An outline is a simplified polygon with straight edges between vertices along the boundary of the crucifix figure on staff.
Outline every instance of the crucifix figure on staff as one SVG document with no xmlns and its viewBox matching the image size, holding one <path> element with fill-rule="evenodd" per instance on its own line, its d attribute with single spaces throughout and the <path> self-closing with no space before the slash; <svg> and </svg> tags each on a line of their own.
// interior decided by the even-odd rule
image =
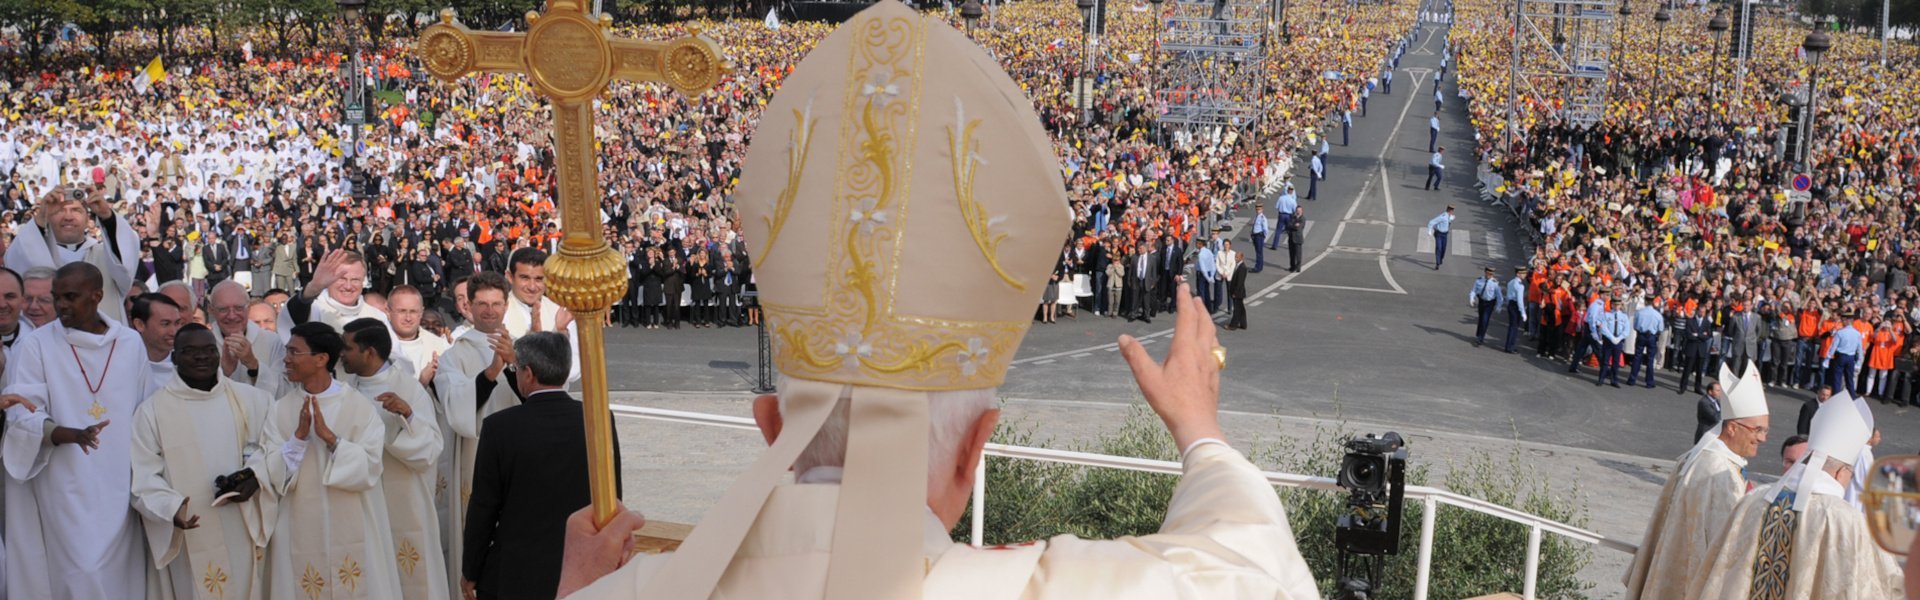
<svg viewBox="0 0 1920 600">
<path fill-rule="evenodd" d="M 421 34 L 417 50 L 428 72 L 446 82 L 477 72 L 526 73 L 538 94 L 549 98 L 554 124 L 552 139 L 564 237 L 557 252 L 546 261 L 547 296 L 576 316 L 592 505 L 598 522 L 608 522 L 620 508 L 612 459 L 612 429 L 608 411 L 602 330 L 604 312 L 627 290 L 626 260 L 606 243 L 599 215 L 600 193 L 594 156 L 594 100 L 614 80 L 662 83 L 691 98 L 713 87 L 730 68 L 715 42 L 698 34 L 665 41 L 630 40 L 609 36 L 611 18 L 605 14 L 590 15 L 581 0 L 548 0 L 544 12 L 527 14 L 527 33 L 473 31 L 456 21 L 450 9 Z M 462 485 L 448 492 L 451 513 L 463 515 L 471 473 L 455 473 Z M 480 437 L 477 425 L 448 441 L 468 456 Z M 478 403 L 451 402 L 489 412 L 501 410 L 516 402 L 484 402 Z M 459 526 L 454 526 L 449 565 L 457 570 L 460 560 Z M 486 355 L 479 363 L 492 362 L 492 349 L 481 349 Z M 470 471 L 471 460 L 459 464 Z M 474 424 L 487 415 L 475 414 Z"/>
</svg>

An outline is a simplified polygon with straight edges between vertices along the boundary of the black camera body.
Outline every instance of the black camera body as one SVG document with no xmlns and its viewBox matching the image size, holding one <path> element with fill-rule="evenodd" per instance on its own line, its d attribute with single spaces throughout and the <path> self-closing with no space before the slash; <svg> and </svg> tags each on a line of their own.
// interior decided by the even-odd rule
<svg viewBox="0 0 1920 600">
<path fill-rule="evenodd" d="M 1407 455 L 1402 438 L 1397 433 L 1389 432 L 1381 436 L 1367 435 L 1349 440 L 1336 483 L 1349 491 L 1348 506 L 1352 512 L 1341 517 L 1336 529 L 1336 544 L 1344 551 L 1358 554 L 1380 556 L 1397 554 L 1404 496 L 1404 483 Z"/>
<path fill-rule="evenodd" d="M 1389 432 L 1381 436 L 1370 434 L 1349 440 L 1345 445 L 1347 450 L 1336 478 L 1337 485 L 1350 493 L 1347 502 L 1349 512 L 1338 518 L 1334 539 L 1339 552 L 1338 570 L 1333 598 L 1337 600 L 1368 600 L 1380 591 L 1384 556 L 1399 554 L 1407 456 L 1404 440 L 1396 433 Z"/>
</svg>

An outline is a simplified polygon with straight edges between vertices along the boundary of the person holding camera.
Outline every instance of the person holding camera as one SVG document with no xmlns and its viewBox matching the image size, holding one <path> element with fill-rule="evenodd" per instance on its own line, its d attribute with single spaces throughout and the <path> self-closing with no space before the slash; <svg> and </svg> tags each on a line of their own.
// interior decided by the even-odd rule
<svg viewBox="0 0 1920 600">
<path fill-rule="evenodd" d="M 5 264 L 19 272 L 42 266 L 56 269 L 72 262 L 87 262 L 100 270 L 106 278 L 100 309 L 110 318 L 125 322 L 124 300 L 132 288 L 139 258 L 138 247 L 141 241 L 126 218 L 119 214 L 109 199 L 119 195 L 118 177 L 95 168 L 92 187 L 84 187 L 71 184 L 57 187 L 37 202 L 34 217 L 15 229 L 15 236 L 3 255 Z M 88 235 L 88 226 L 96 223 L 104 239 Z"/>
<path fill-rule="evenodd" d="M 266 392 L 218 376 L 221 355 L 218 341 L 208 327 L 189 323 L 176 334 L 172 351 L 175 373 L 135 411 L 133 426 L 132 477 L 133 505 L 142 522 L 162 586 L 178 598 L 193 598 L 204 579 L 223 581 L 223 598 L 266 598 L 259 563 L 253 557 L 267 545 L 266 522 L 276 507 L 273 499 L 258 495 L 262 454 L 258 441 L 273 400 Z"/>
</svg>

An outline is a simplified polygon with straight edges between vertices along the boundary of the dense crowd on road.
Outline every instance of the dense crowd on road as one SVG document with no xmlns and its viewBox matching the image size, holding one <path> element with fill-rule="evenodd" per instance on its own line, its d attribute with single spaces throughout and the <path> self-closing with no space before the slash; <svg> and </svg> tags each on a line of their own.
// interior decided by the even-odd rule
<svg viewBox="0 0 1920 600">
<path fill-rule="evenodd" d="M 1522 88 L 1509 147 L 1506 133 L 1511 13 L 1502 2 L 1460 1 L 1450 42 L 1458 54 L 1460 95 L 1468 97 L 1481 160 L 1498 178 L 1495 190 L 1537 235 L 1523 296 L 1528 331 L 1538 336 L 1540 354 L 1569 359 L 1577 369 L 1595 352 L 1617 347 L 1620 355 L 1650 354 L 1651 364 L 1680 371 L 1705 370 L 1710 381 L 1723 360 L 1741 372 L 1747 360 L 1759 365 L 1768 384 L 1810 388 L 1822 384 L 1906 405 L 1920 392 L 1920 347 L 1912 336 L 1920 321 L 1920 230 L 1914 222 L 1913 193 L 1920 181 L 1920 92 L 1897 81 L 1920 64 L 1920 51 L 1897 42 L 1882 66 L 1878 41 L 1870 35 L 1831 31 L 1832 49 L 1819 61 L 1809 164 L 1797 167 L 1775 137 L 1790 113 L 1782 98 L 1816 80 L 1801 45 L 1813 26 L 1797 16 L 1759 10 L 1743 77 L 1736 57 L 1715 58 L 1708 5 L 1673 5 L 1663 31 L 1649 5 L 1617 20 L 1622 42 L 1604 118 L 1590 126 L 1578 125 Z M 1790 177 L 1803 172 L 1811 177 L 1810 201 L 1790 202 Z M 1619 340 L 1596 325 L 1615 312 L 1632 320 Z M 1630 318 L 1650 306 L 1661 321 Z M 1630 370 L 1636 357 L 1620 356 L 1614 362 Z"/>
<path fill-rule="evenodd" d="M 0 103 L 0 177 L 6 180 L 0 227 L 12 228 L 32 216 L 31 207 L 57 183 L 115 184 L 119 206 L 138 231 L 144 289 L 180 279 L 202 294 L 220 281 L 237 280 L 258 296 L 300 286 L 331 249 L 353 250 L 368 258 L 367 290 L 379 298 L 403 283 L 425 293 L 431 307 L 452 315 L 454 281 L 502 266 L 512 249 L 554 248 L 559 228 L 545 110 L 523 76 L 480 75 L 451 85 L 431 81 L 408 51 L 411 39 L 395 27 L 369 52 L 364 76 L 377 90 L 371 124 L 357 129 L 340 124 L 341 49 L 286 46 L 266 31 L 247 32 L 212 52 L 204 32 L 181 32 L 173 41 L 179 56 L 161 58 L 167 73 L 146 89 L 135 81 L 159 45 L 152 32 L 122 32 L 113 46 L 119 60 L 95 61 L 85 32 L 57 41 L 40 68 L 16 73 Z M 1288 176 L 1298 149 L 1313 146 L 1329 115 L 1348 108 L 1412 21 L 1412 3 L 1362 4 L 1350 15 L 1341 3 L 1303 3 L 1291 8 L 1289 39 L 1264 74 L 1268 115 L 1253 128 L 1157 128 L 1152 64 L 1161 59 L 1154 24 L 1177 9 L 1143 2 L 1113 7 L 1092 64 L 1085 60 L 1080 14 L 1065 1 L 1003 4 L 971 32 L 1030 93 L 1062 157 L 1078 225 L 1063 251 L 1057 285 L 1036 317 L 1051 322 L 1058 311 L 1138 316 L 1170 308 L 1175 277 L 1197 274 L 1198 253 L 1219 226 L 1266 185 Z M 619 326 L 662 328 L 751 325 L 753 276 L 732 206 L 732 190 L 759 111 L 798 59 L 829 30 L 819 23 L 734 20 L 620 27 L 619 34 L 660 40 L 696 28 L 720 42 L 735 64 L 734 74 L 698 99 L 685 99 L 657 84 L 614 85 L 598 104 L 603 222 L 612 243 L 629 257 L 631 290 L 611 315 Z M 1162 250 L 1151 305 L 1120 311 L 1121 282 L 1106 275 L 1118 257 L 1136 257 Z M 1082 73 L 1099 83 L 1083 111 L 1072 86 Z"/>
</svg>

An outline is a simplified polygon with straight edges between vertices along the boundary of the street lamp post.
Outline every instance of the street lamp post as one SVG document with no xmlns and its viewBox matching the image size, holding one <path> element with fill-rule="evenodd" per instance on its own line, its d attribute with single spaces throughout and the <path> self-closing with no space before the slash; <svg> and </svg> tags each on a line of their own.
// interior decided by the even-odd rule
<svg viewBox="0 0 1920 600">
<path fill-rule="evenodd" d="M 1623 1 L 1618 11 L 1620 18 L 1618 26 L 1616 55 L 1618 58 L 1613 65 L 1610 65 L 1610 72 L 1615 73 L 1624 65 L 1625 53 L 1624 35 L 1633 12 L 1630 3 Z M 1610 76 L 1614 84 L 1613 88 L 1617 91 L 1618 78 Z"/>
<path fill-rule="evenodd" d="M 1084 119 L 1090 119 L 1092 103 L 1091 95 L 1092 77 L 1093 36 L 1095 24 L 1095 12 L 1097 0 L 1076 0 L 1076 6 L 1081 12 L 1083 16 L 1083 54 L 1082 69 L 1079 80 L 1075 84 Z"/>
<path fill-rule="evenodd" d="M 1162 41 L 1162 34 L 1166 26 L 1162 9 L 1163 0 L 1149 0 L 1151 10 L 1153 14 L 1154 30 L 1154 37 L 1149 59 L 1148 70 L 1149 83 L 1148 88 L 1149 106 L 1153 112 L 1156 133 L 1160 130 L 1159 123 L 1161 102 L 1158 89 L 1156 85 L 1158 72 L 1161 67 L 1158 56 L 1158 52 Z"/>
<path fill-rule="evenodd" d="M 1823 56 L 1832 46 L 1831 39 L 1817 22 L 1815 28 L 1803 41 L 1802 47 L 1809 65 L 1809 79 L 1805 129 L 1801 137 L 1801 144 L 1805 151 L 1808 170 L 1812 171 L 1813 161 L 1811 150 L 1818 110 L 1818 71 L 1820 62 Z"/>
<path fill-rule="evenodd" d="M 1656 70 L 1655 79 L 1659 79 L 1663 72 L 1664 60 L 1664 33 L 1667 23 L 1671 21 L 1671 13 L 1665 5 L 1658 9 L 1653 17 L 1657 24 L 1656 59 Z"/>
<path fill-rule="evenodd" d="M 361 11 L 367 0 L 335 0 L 341 16 L 342 33 L 346 46 L 347 59 L 344 63 L 344 85 L 342 89 L 342 123 L 348 127 L 348 134 L 341 147 L 343 166 L 353 191 L 363 194 L 368 192 L 364 187 L 364 177 L 360 172 L 359 140 L 362 128 L 367 121 L 367 94 L 365 88 L 365 75 L 360 40 Z"/>
<path fill-rule="evenodd" d="M 1730 23 L 1723 10 L 1717 10 L 1708 23 L 1710 34 L 1714 41 L 1713 63 L 1711 67 L 1710 92 L 1710 101 L 1713 105 L 1718 103 L 1718 94 L 1721 87 L 1720 82 L 1720 66 L 1724 62 L 1721 53 L 1721 34 L 1730 28 Z"/>
<path fill-rule="evenodd" d="M 968 35 L 971 37 L 975 23 L 981 18 L 984 12 L 979 0 L 967 0 L 962 5 L 959 11 L 960 15 L 964 21 Z"/>
</svg>

